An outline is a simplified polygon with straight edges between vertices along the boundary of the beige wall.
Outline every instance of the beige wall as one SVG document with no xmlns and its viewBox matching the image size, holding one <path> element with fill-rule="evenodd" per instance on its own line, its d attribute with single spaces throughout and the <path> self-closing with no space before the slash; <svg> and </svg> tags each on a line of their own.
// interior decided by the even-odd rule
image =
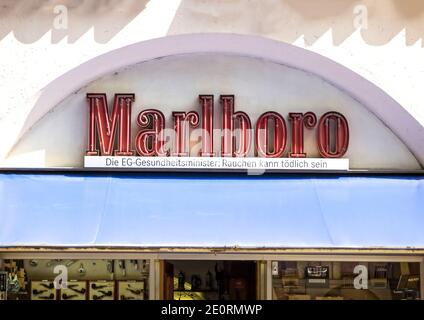
<svg viewBox="0 0 424 320">
<path fill-rule="evenodd" d="M 23 120 L 32 107 L 41 89 L 63 73 L 100 54 L 139 41 L 174 34 L 201 32 L 227 32 L 257 35 L 290 43 L 324 55 L 352 69 L 379 86 L 393 97 L 424 125 L 424 91 L 421 87 L 424 79 L 424 0 L 368 0 L 364 1 L 344 0 L 256 0 L 252 1 L 238 0 L 144 0 L 105 1 L 71 0 L 53 1 L 0 0 L 0 94 L 2 101 L 0 108 L 0 127 L 16 131 L 23 124 Z M 56 16 L 53 9 L 59 4 L 64 4 L 68 9 L 68 28 L 57 30 L 53 23 Z M 364 5 L 368 12 L 367 29 L 354 28 L 356 5 Z M 0 159 L 6 149 L 5 144 L 0 141 Z"/>
</svg>

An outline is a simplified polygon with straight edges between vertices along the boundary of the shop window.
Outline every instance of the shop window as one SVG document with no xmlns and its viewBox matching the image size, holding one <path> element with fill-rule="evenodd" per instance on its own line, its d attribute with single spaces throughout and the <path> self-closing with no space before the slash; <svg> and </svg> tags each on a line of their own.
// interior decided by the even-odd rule
<svg viewBox="0 0 424 320">
<path fill-rule="evenodd" d="M 27 260 L 4 260 L 3 273 L 7 280 L 7 300 L 139 300 L 148 299 L 149 260 L 63 260 L 29 259 Z"/>
<path fill-rule="evenodd" d="M 408 262 L 338 262 L 274 261 L 272 274 L 273 294 L 273 299 L 280 300 L 411 300 L 420 299 L 420 264 Z"/>
</svg>

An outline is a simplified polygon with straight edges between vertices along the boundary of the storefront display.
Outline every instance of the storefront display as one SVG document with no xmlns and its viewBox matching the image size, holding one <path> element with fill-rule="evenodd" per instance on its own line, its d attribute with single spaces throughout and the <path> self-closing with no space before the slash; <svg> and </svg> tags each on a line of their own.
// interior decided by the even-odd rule
<svg viewBox="0 0 424 320">
<path fill-rule="evenodd" d="M 145 286 L 144 281 L 119 281 L 118 284 L 118 294 L 119 300 L 144 300 L 144 294 Z"/>
<path fill-rule="evenodd" d="M 5 274 L 7 278 L 7 299 L 14 300 L 23 300 L 27 299 L 36 300 L 145 300 L 148 296 L 149 262 L 144 260 L 104 260 L 98 259 L 94 260 L 36 259 L 25 259 L 23 260 L 8 260 Z M 13 272 L 17 267 L 21 266 L 20 271 L 26 276 L 19 282 Z M 125 263 L 127 266 L 124 274 L 121 270 Z"/>
<path fill-rule="evenodd" d="M 274 273 L 272 280 L 273 286 L 273 299 L 282 300 L 375 300 L 391 300 L 420 299 L 420 264 L 404 262 L 343 262 L 328 261 L 323 264 L 319 262 L 291 261 L 278 261 L 278 273 Z M 286 281 L 289 273 L 291 281 Z M 304 267 L 306 272 L 302 273 Z"/>
<path fill-rule="evenodd" d="M 110 281 L 99 280 L 97 281 L 91 281 L 89 282 L 90 292 L 89 299 L 92 300 L 114 300 L 114 294 L 115 286 L 114 282 Z"/>
<path fill-rule="evenodd" d="M 53 282 L 45 280 L 41 281 L 31 281 L 31 300 L 56 300 L 56 297 L 57 291 L 54 286 Z"/>
<path fill-rule="evenodd" d="M 64 288 L 60 289 L 61 296 L 61 300 L 86 300 L 87 298 L 87 281 L 82 281 L 72 280 L 67 283 L 67 288 Z"/>
</svg>

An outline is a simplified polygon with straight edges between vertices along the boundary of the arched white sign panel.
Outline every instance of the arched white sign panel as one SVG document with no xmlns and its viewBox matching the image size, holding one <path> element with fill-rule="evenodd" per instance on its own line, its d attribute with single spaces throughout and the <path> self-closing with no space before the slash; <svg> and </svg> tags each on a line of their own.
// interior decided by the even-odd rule
<svg viewBox="0 0 424 320">
<path fill-rule="evenodd" d="M 224 34 L 175 36 L 143 42 L 119 49 L 91 60 L 57 79 L 46 88 L 35 105 L 5 163 L 9 166 L 44 167 L 82 167 L 87 145 L 89 126 L 89 104 L 87 93 L 105 93 L 110 109 L 116 93 L 134 93 L 131 121 L 131 142 L 137 139 L 137 116 L 142 110 L 151 109 L 160 110 L 164 117 L 165 128 L 173 128 L 175 121 L 172 112 L 202 112 L 198 95 L 213 95 L 214 107 L 213 124 L 222 129 L 223 118 L 220 101 L 220 95 L 234 95 L 234 112 L 242 111 L 248 116 L 253 128 L 258 125 L 260 116 L 270 110 L 283 116 L 287 126 L 287 145 L 281 156 L 288 157 L 293 148 L 290 144 L 293 140 L 289 113 L 314 113 L 318 120 L 329 111 L 344 115 L 349 124 L 349 146 L 343 157 L 349 158 L 351 169 L 397 169 L 412 170 L 421 168 L 420 164 L 424 163 L 423 127 L 391 98 L 375 86 L 349 70 L 317 54 L 282 43 L 255 37 Z M 313 129 L 304 128 L 304 150 L 308 157 L 319 158 L 322 154 L 317 137 L 318 123 Z M 219 133 L 214 132 L 213 150 L 221 150 L 222 139 Z M 247 156 L 255 156 L 255 148 L 251 148 Z"/>
</svg>

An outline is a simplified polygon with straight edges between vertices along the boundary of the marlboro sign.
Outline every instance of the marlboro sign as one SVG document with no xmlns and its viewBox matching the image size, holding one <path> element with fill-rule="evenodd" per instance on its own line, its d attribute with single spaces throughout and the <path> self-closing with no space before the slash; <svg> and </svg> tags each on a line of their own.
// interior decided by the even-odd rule
<svg viewBox="0 0 424 320">
<path fill-rule="evenodd" d="M 348 150 L 349 142 L 349 130 L 348 121 L 341 113 L 330 111 L 318 116 L 312 112 L 301 113 L 293 112 L 283 115 L 273 111 L 265 111 L 254 124 L 247 113 L 235 109 L 235 95 L 220 95 L 219 100 L 219 110 L 222 120 L 219 124 L 214 122 L 214 95 L 199 95 L 199 109 L 188 112 L 172 111 L 172 123 L 166 123 L 164 114 L 158 109 L 144 109 L 137 116 L 137 134 L 132 142 L 131 110 L 135 99 L 135 94 L 115 94 L 112 108 L 109 108 L 106 93 L 88 93 L 87 97 L 89 109 L 88 142 L 85 159 L 85 167 L 100 168 L 175 169 L 202 169 L 207 170 L 224 169 L 297 170 L 345 170 L 349 168 L 348 159 L 342 158 Z M 316 144 L 321 158 L 307 158 L 308 151 L 304 147 L 304 130 L 316 130 Z M 218 136 L 220 140 L 220 150 L 214 150 L 214 140 Z M 288 142 L 288 129 L 291 134 Z"/>
</svg>

